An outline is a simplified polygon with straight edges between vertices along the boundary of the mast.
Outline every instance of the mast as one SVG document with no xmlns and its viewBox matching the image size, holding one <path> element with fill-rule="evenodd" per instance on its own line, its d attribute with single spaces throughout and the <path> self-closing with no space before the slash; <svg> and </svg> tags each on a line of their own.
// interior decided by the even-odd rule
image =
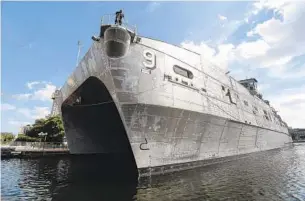
<svg viewBox="0 0 305 201">
<path fill-rule="evenodd" d="M 80 41 L 79 40 L 77 44 L 78 46 L 78 52 L 77 56 L 76 65 L 77 66 L 79 62 L 79 58 L 82 45 Z"/>
</svg>

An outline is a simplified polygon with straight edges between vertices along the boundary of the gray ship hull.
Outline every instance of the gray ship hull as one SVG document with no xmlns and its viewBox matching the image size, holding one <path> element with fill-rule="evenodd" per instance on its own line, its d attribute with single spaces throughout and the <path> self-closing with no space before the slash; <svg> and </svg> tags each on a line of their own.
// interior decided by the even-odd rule
<svg viewBox="0 0 305 201">
<path fill-rule="evenodd" d="M 126 127 L 129 132 L 128 139 L 132 149 L 136 162 L 138 168 L 143 168 L 199 161 L 203 160 L 250 153 L 260 151 L 284 147 L 290 141 L 290 137 L 285 133 L 281 133 L 262 128 L 251 126 L 230 120 L 207 114 L 173 108 L 150 105 L 145 105 L 129 104 L 127 105 L 122 105 L 121 110 L 123 111 Z M 106 120 L 97 124 L 102 128 L 98 136 L 96 127 L 92 133 L 85 130 L 81 133 L 78 129 L 79 123 L 76 129 L 66 130 L 66 133 L 70 152 L 74 154 L 113 153 L 118 153 L 127 149 L 122 150 L 122 145 L 117 143 L 109 144 L 108 135 L 113 135 L 116 131 L 105 130 L 104 126 L 110 123 Z M 82 118 L 75 116 L 78 120 L 85 121 Z M 101 140 L 101 136 L 106 137 Z"/>
<path fill-rule="evenodd" d="M 239 103 L 231 105 L 225 96 L 213 96 L 216 92 L 211 84 L 200 85 L 205 73 L 203 71 L 193 72 L 194 78 L 191 83 L 185 84 L 186 80 L 180 77 L 176 78 L 166 67 L 174 64 L 196 66 L 180 58 L 187 57 L 193 61 L 192 56 L 185 55 L 175 58 L 147 44 L 132 44 L 128 53 L 124 58 L 113 60 L 106 57 L 102 42 L 94 43 L 79 65 L 62 88 L 59 103 L 64 124 L 69 149 L 72 154 L 121 153 L 131 151 L 137 167 L 140 170 L 153 167 L 165 167 L 189 163 L 198 164 L 195 162 L 238 155 L 284 147 L 292 141 L 286 128 L 279 126 L 274 123 L 264 121 L 263 117 L 251 115 L 245 112 L 247 108 L 238 107 Z M 228 78 L 228 83 L 238 91 L 238 87 L 232 84 L 232 80 Z M 147 49 L 153 52 L 153 55 L 148 54 L 149 58 L 144 54 Z M 75 104 L 77 97 L 82 97 L 81 104 Z M 209 92 L 201 91 L 203 86 Z M 169 73 L 174 78 L 168 79 Z M 196 71 L 195 67 L 189 69 Z"/>
</svg>

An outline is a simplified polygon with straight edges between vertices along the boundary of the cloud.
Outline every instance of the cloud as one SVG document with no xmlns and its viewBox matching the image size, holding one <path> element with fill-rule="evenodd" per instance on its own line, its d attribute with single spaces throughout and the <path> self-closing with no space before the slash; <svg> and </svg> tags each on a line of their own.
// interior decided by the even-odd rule
<svg viewBox="0 0 305 201">
<path fill-rule="evenodd" d="M 48 115 L 50 114 L 50 108 L 48 107 L 40 107 L 36 106 L 32 108 L 15 108 L 13 117 L 14 116 L 18 117 L 16 118 L 9 118 L 3 119 L 5 122 L 5 127 L 12 131 L 17 132 L 20 127 L 30 124 L 32 124 L 34 120 L 42 118 L 44 118 Z"/>
<path fill-rule="evenodd" d="M 190 41 L 182 41 L 181 46 L 201 54 L 205 61 L 224 70 L 230 69 L 231 73 L 235 78 L 242 79 L 252 70 L 251 74 L 263 80 L 263 84 L 258 85 L 258 90 L 264 92 L 263 96 L 270 100 L 272 104 L 289 126 L 296 127 L 305 127 L 305 118 L 303 114 L 305 113 L 305 85 L 300 87 L 285 89 L 289 86 L 290 88 L 295 83 L 301 83 L 305 78 L 305 65 L 304 61 L 305 55 L 305 20 L 305 4 L 301 2 L 288 2 L 272 1 L 270 2 L 255 2 L 250 10 L 245 13 L 243 20 L 230 21 L 226 19 L 224 28 L 220 29 L 220 34 L 216 33 L 219 39 L 215 39 L 214 43 L 204 41 L 197 43 Z M 274 16 L 264 21 L 261 21 L 261 14 L 266 10 L 273 11 Z M 232 35 L 237 29 L 239 39 L 234 42 L 226 41 L 226 36 Z M 241 38 L 241 30 L 247 37 Z M 258 19 L 260 23 L 254 24 Z M 225 18 L 218 16 L 220 20 Z M 239 25 L 245 24 L 244 27 Z"/>
<path fill-rule="evenodd" d="M 31 94 L 27 93 L 23 94 L 18 94 L 12 95 L 12 97 L 18 100 L 28 100 L 30 98 Z"/>
<path fill-rule="evenodd" d="M 279 11 L 281 8 L 282 7 L 286 4 L 287 4 L 287 0 L 286 2 L 284 1 L 280 1 L 276 0 L 270 1 L 262 0 L 264 1 L 260 1 L 253 3 L 253 8 L 250 13 L 254 15 L 256 15 L 261 11 L 264 9 L 276 9 L 274 10 Z"/>
<path fill-rule="evenodd" d="M 234 47 L 232 44 L 223 44 L 219 45 L 215 48 L 211 47 L 204 42 L 202 42 L 198 44 L 196 44 L 192 41 L 185 41 L 181 43 L 181 47 L 191 50 L 200 54 L 203 60 L 206 64 L 207 65 L 211 65 L 216 67 L 222 70 L 226 71 L 227 69 L 232 56 L 231 51 Z"/>
<path fill-rule="evenodd" d="M 48 115 L 50 114 L 50 108 L 48 107 L 34 107 L 33 114 L 32 112 L 33 116 L 31 116 L 35 119 L 44 118 Z"/>
<path fill-rule="evenodd" d="M 284 79 L 301 79 L 305 77 L 305 64 L 302 65 L 302 66 L 297 69 L 289 67 L 288 66 L 290 65 L 280 65 L 276 68 L 273 68 L 269 70 L 268 75 L 270 77 L 272 77 Z"/>
<path fill-rule="evenodd" d="M 267 84 L 260 84 L 257 86 L 257 90 L 260 92 L 262 92 L 272 87 L 270 86 L 272 85 L 265 83 Z"/>
<path fill-rule="evenodd" d="M 41 106 L 37 105 L 36 106 L 37 102 L 29 102 L 28 105 L 33 103 L 36 105 L 33 107 L 30 105 L 25 107 L 23 106 L 19 107 L 7 103 L 1 104 L 1 110 L 9 110 L 15 113 L 6 113 L 6 115 L 11 115 L 16 116 L 17 114 L 18 119 L 15 118 L 13 119 L 6 118 L 5 121 L 7 126 L 11 129 L 17 131 L 16 129 L 20 128 L 20 127 L 31 123 L 28 122 L 33 122 L 35 119 L 44 118 L 50 114 L 50 107 Z M 49 82 L 43 81 L 34 81 L 26 83 L 26 87 L 30 90 L 30 93 L 17 94 L 10 96 L 15 99 L 21 101 L 34 101 L 34 100 L 43 102 L 48 101 L 52 102 L 51 95 L 56 91 L 56 86 Z"/>
<path fill-rule="evenodd" d="M 53 84 L 51 82 L 43 81 L 31 81 L 33 82 L 28 82 L 27 81 L 26 86 L 30 89 L 38 88 L 40 85 L 40 88 L 46 85 L 47 84 Z"/>
<path fill-rule="evenodd" d="M 31 123 L 29 122 L 22 121 L 12 120 L 8 120 L 8 123 L 11 125 L 15 125 L 13 126 L 20 127 L 25 126 Z"/>
<path fill-rule="evenodd" d="M 3 111 L 10 110 L 14 110 L 17 108 L 15 106 L 7 103 L 2 103 L 1 106 L 1 110 Z"/>
<path fill-rule="evenodd" d="M 269 100 L 272 105 L 278 110 L 283 119 L 289 123 L 289 126 L 291 126 L 295 128 L 298 127 L 304 127 L 305 125 L 305 115 L 304 117 L 305 109 L 305 85 L 302 86 L 293 88 L 285 89 L 281 92 L 277 94 L 273 94 L 268 96 L 266 96 Z"/>
<path fill-rule="evenodd" d="M 259 12 L 263 9 L 272 9 L 282 15 L 283 19 L 281 20 L 274 17 L 257 25 L 246 34 L 249 36 L 255 35 L 260 38 L 255 41 L 247 42 L 237 47 L 239 51 L 239 56 L 243 59 L 249 59 L 249 52 L 257 52 L 260 47 L 261 49 L 258 54 L 252 54 L 251 59 L 258 67 L 269 68 L 278 68 L 279 65 L 282 65 L 282 70 L 286 71 L 288 70 L 286 64 L 293 58 L 305 54 L 305 27 L 303 26 L 305 22 L 305 4 L 300 2 L 279 2 L 271 1 L 273 2 L 256 3 L 254 4 L 256 9 L 254 13 Z"/>
<path fill-rule="evenodd" d="M 16 110 L 18 111 L 17 112 L 23 115 L 28 118 L 32 118 L 31 111 L 30 109 L 26 108 L 20 108 Z"/>
<path fill-rule="evenodd" d="M 25 117 L 29 119 L 35 119 L 44 118 L 48 115 L 50 114 L 50 108 L 48 107 L 39 107 L 35 106 L 33 109 L 25 108 L 21 108 L 17 109 L 17 112 L 21 114 Z"/>
<path fill-rule="evenodd" d="M 33 82 L 29 82 L 26 84 L 29 89 L 34 89 L 34 85 L 36 90 L 31 93 L 19 94 L 12 95 L 14 96 L 12 97 L 18 100 L 32 100 L 47 101 L 51 101 L 52 94 L 55 92 L 56 88 L 56 86 L 50 83 L 44 81 L 40 82 L 39 81 L 35 81 Z M 41 87 L 36 87 L 40 85 Z"/>
<path fill-rule="evenodd" d="M 223 21 L 227 20 L 227 17 L 226 17 L 222 15 L 218 15 L 219 20 Z"/>
<path fill-rule="evenodd" d="M 51 84 L 45 84 L 45 88 L 44 86 L 43 88 L 36 91 L 32 94 L 32 99 L 35 100 L 47 101 L 51 101 L 52 94 L 55 92 L 56 88 L 56 86 Z"/>
<path fill-rule="evenodd" d="M 270 48 L 270 46 L 263 40 L 256 40 L 258 41 L 249 42 L 245 42 L 238 45 L 235 49 L 235 53 L 237 53 L 241 58 L 242 59 L 247 59 L 256 58 L 260 56 L 264 56 L 266 53 Z"/>
<path fill-rule="evenodd" d="M 7 126 L 9 126 L 13 131 L 14 129 L 14 133 L 19 133 L 21 128 L 21 127 L 31 124 L 30 122 L 26 121 L 19 120 L 13 119 L 8 119 L 7 122 Z"/>
<path fill-rule="evenodd" d="M 275 11 L 282 14 L 284 20 L 276 19 L 275 17 L 258 24 L 246 33 L 248 37 L 256 36 L 257 40 L 246 41 L 234 45 L 229 43 L 225 44 L 224 43 L 229 35 L 234 31 L 239 28 L 243 21 L 226 22 L 232 25 L 231 27 L 222 31 L 224 32 L 220 38 L 216 43 L 216 47 L 210 47 L 204 42 L 195 45 L 192 41 L 182 43 L 182 45 L 188 49 L 195 50 L 203 55 L 215 65 L 221 65 L 220 68 L 224 69 L 228 68 L 228 64 L 237 61 L 244 65 L 250 64 L 256 68 L 267 68 L 271 71 L 268 73 L 279 77 L 286 74 L 285 78 L 304 77 L 304 70 L 293 71 L 287 64 L 295 57 L 305 54 L 305 28 L 303 25 L 305 22 L 305 9 L 305 4 L 301 4 L 298 2 L 289 2 L 285 3 L 254 3 L 255 11 L 254 13 L 259 12 L 263 9 L 275 9 Z M 280 68 L 279 72 L 274 74 L 272 68 Z M 224 46 L 225 50 L 219 50 Z"/>
<path fill-rule="evenodd" d="M 38 81 L 32 81 L 34 82 L 29 82 L 26 84 L 29 89 L 33 89 L 33 86 L 41 83 Z"/>
<path fill-rule="evenodd" d="M 150 2 L 147 7 L 147 12 L 153 12 L 162 4 L 159 2 Z"/>
<path fill-rule="evenodd" d="M 244 20 L 231 20 L 225 19 L 227 20 L 222 20 L 221 19 L 220 24 L 222 28 L 219 31 L 219 33 L 215 32 L 216 35 L 219 35 L 219 38 L 216 42 L 218 45 L 223 43 L 227 41 L 229 37 L 237 31 L 240 27 L 246 23 Z"/>
</svg>

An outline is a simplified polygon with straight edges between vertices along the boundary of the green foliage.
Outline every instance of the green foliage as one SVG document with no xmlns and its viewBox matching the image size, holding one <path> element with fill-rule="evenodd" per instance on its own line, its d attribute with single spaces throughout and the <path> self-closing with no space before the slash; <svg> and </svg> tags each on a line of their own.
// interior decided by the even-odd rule
<svg viewBox="0 0 305 201">
<path fill-rule="evenodd" d="M 40 138 L 30 137 L 26 135 L 22 134 L 18 134 L 18 135 L 15 141 L 26 142 L 39 142 L 41 139 Z"/>
<path fill-rule="evenodd" d="M 1 144 L 5 144 L 10 142 L 14 140 L 15 136 L 14 137 L 13 133 L 3 132 L 1 132 Z"/>
<path fill-rule="evenodd" d="M 43 131 L 44 133 L 48 133 L 47 137 L 47 141 L 57 142 L 61 142 L 64 136 L 64 129 L 62 121 L 60 117 L 58 116 L 54 116 L 49 118 L 44 122 Z"/>
<path fill-rule="evenodd" d="M 46 120 L 47 119 L 38 119 L 34 121 L 36 122 L 31 126 L 31 128 L 24 134 L 30 137 L 40 137 L 37 135 L 41 132 L 43 132 L 44 127 Z"/>
<path fill-rule="evenodd" d="M 64 129 L 62 121 L 60 117 L 61 116 L 55 116 L 45 119 L 37 119 L 33 125 L 31 127 L 25 134 L 26 134 L 26 136 L 34 138 L 40 138 L 39 133 L 44 132 L 42 133 L 47 133 L 46 140 L 48 142 L 62 142 L 62 140 L 64 136 Z"/>
</svg>

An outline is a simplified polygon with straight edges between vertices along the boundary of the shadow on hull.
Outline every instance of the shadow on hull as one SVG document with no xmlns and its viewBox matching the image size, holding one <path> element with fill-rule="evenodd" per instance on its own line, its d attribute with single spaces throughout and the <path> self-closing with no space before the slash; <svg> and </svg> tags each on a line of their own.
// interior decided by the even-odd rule
<svg viewBox="0 0 305 201">
<path fill-rule="evenodd" d="M 105 155 L 109 154 L 109 156 L 116 155 L 116 158 L 120 158 L 123 160 L 116 160 L 115 163 L 122 168 L 130 169 L 130 175 L 138 176 L 137 168 L 130 144 L 123 124 L 118 111 L 105 85 L 96 77 L 89 77 L 62 105 L 61 111 L 67 139 L 68 141 L 68 146 L 71 154 L 91 155 L 96 157 L 96 156 L 101 154 Z"/>
</svg>

